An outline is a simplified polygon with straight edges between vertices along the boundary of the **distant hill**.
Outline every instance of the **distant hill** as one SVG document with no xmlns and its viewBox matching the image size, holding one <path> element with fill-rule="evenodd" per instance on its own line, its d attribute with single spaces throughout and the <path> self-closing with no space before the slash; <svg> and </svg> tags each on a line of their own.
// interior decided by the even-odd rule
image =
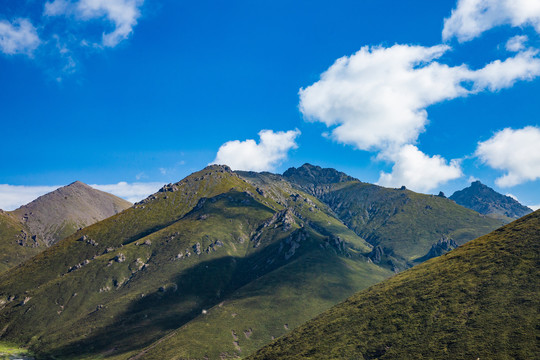
<svg viewBox="0 0 540 360">
<path fill-rule="evenodd" d="M 77 181 L 40 197 L 30 203 L 10 212 L 0 211 L 0 272 L 4 271 L 19 264 L 42 251 L 56 242 L 82 228 L 118 213 L 131 206 L 132 204 L 115 196 L 92 188 L 84 183 Z"/>
<path fill-rule="evenodd" d="M 531 359 L 538 359 L 538 310 L 540 306 L 540 270 L 538 263 L 540 256 L 540 210 L 460 247 L 442 256 L 426 262 L 359 293 L 262 349 L 248 359 L 252 360 L 325 359 Z"/>
<path fill-rule="evenodd" d="M 500 194 L 491 188 L 483 184 L 479 181 L 475 181 L 468 187 L 462 190 L 457 191 L 449 198 L 458 204 L 474 210 L 482 214 L 494 217 L 502 218 L 506 217 L 513 220 L 519 218 L 532 212 L 533 210 L 521 204 L 511 197 Z"/>
<path fill-rule="evenodd" d="M 32 234 L 37 236 L 49 246 L 61 239 L 73 233 L 77 230 L 114 215 L 132 206 L 130 202 L 105 192 L 97 190 L 79 181 L 77 181 L 46 194 L 29 203 L 13 211 L 12 214 L 28 228 Z"/>
</svg>

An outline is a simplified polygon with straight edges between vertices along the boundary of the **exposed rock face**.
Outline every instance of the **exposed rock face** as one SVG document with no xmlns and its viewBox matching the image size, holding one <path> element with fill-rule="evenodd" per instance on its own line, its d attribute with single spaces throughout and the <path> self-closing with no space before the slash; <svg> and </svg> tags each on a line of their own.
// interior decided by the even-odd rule
<svg viewBox="0 0 540 360">
<path fill-rule="evenodd" d="M 502 195 L 491 188 L 483 184 L 479 181 L 471 182 L 471 186 L 456 192 L 449 198 L 458 204 L 476 211 L 482 214 L 496 217 L 499 216 L 505 216 L 512 219 L 519 218 L 532 212 L 532 209 L 528 208 L 509 196 Z"/>
<path fill-rule="evenodd" d="M 431 248 L 426 255 L 419 259 L 421 261 L 425 261 L 432 258 L 440 256 L 458 247 L 458 245 L 453 239 L 443 236 L 437 243 L 433 244 Z"/>
<path fill-rule="evenodd" d="M 385 254 L 383 249 L 380 245 L 376 245 L 378 246 L 375 246 L 371 253 L 370 253 L 368 257 L 375 263 L 378 264 L 380 263 L 382 259 Z"/>
<path fill-rule="evenodd" d="M 88 226 L 118 213 L 132 206 L 132 204 L 111 194 L 97 190 L 81 182 L 77 181 L 40 197 L 28 204 L 15 210 L 11 213 L 28 228 L 32 234 L 44 241 L 49 246 L 74 232 L 80 228 Z"/>
<path fill-rule="evenodd" d="M 298 168 L 291 167 L 283 173 L 283 177 L 309 190 L 313 194 L 318 196 L 327 192 L 330 188 L 330 184 L 334 184 L 343 182 L 356 181 L 357 179 L 337 170 L 330 168 L 323 168 L 306 163 Z"/>
</svg>

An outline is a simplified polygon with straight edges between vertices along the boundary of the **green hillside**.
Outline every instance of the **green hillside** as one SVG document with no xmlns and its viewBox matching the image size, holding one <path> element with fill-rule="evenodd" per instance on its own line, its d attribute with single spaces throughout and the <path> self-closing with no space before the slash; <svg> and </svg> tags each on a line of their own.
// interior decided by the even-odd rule
<svg viewBox="0 0 540 360">
<path fill-rule="evenodd" d="M 505 224 L 503 221 L 490 218 L 456 204 L 452 201 L 443 197 L 416 193 L 406 189 L 392 189 L 361 182 L 333 169 L 325 169 L 305 163 L 301 168 L 291 168 L 284 173 L 284 178 L 291 181 L 300 188 L 318 197 L 329 206 L 336 215 L 353 231 L 374 246 L 379 246 L 382 253 L 381 263 L 397 270 L 403 270 L 413 265 L 417 259 L 424 257 L 429 252 L 432 245 L 437 243 L 442 238 L 450 238 L 460 245 L 489 232 Z"/>
<path fill-rule="evenodd" d="M 37 254 L 46 248 L 45 244 L 38 238 L 33 236 L 25 226 L 15 219 L 15 217 L 6 212 L 0 210 L 0 273 L 19 264 L 29 258 Z"/>
<path fill-rule="evenodd" d="M 248 359 L 502 359 L 537 359 L 540 353 L 538 342 L 539 331 L 540 285 L 540 211 L 537 211 L 440 257 L 428 261 L 357 294 L 259 351 Z"/>
</svg>

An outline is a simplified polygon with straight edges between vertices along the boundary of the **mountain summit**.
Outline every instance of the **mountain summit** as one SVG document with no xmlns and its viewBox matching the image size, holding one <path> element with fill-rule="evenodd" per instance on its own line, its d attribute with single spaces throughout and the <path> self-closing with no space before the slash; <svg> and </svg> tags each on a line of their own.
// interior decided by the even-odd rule
<svg viewBox="0 0 540 360">
<path fill-rule="evenodd" d="M 471 186 L 456 192 L 449 198 L 458 204 L 476 211 L 482 214 L 494 217 L 507 217 L 511 219 L 517 219 L 532 212 L 533 210 L 521 204 L 512 197 L 503 195 L 478 181 L 473 181 Z"/>
</svg>

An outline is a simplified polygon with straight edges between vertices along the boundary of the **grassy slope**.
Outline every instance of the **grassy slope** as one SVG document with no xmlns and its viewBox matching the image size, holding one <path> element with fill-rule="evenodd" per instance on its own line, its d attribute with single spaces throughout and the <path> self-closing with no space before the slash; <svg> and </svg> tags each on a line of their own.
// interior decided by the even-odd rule
<svg viewBox="0 0 540 360">
<path fill-rule="evenodd" d="M 426 262 L 357 294 L 253 355 L 248 359 L 449 359 L 538 359 L 538 311 L 540 307 L 539 274 L 540 211 L 531 214 L 438 258 Z"/>
<path fill-rule="evenodd" d="M 170 259 L 181 251 L 177 248 L 170 249 L 165 244 L 181 247 L 183 252 L 188 247 L 193 254 L 192 245 L 208 234 L 202 229 L 208 222 L 188 220 L 175 224 L 196 205 L 203 196 L 212 197 L 238 187 L 250 188 L 247 184 L 232 174 L 213 167 L 192 175 L 178 185 L 178 191 L 159 193 L 150 201 L 84 229 L 66 239 L 26 262 L 24 267 L 19 267 L 0 275 L 0 301 L 6 303 L 0 314 L 0 323 L 5 324 L 5 328 L 0 330 L 4 338 L 29 344 L 40 351 L 47 351 L 86 336 L 92 331 L 109 323 L 114 323 L 114 319 L 101 315 L 104 311 L 94 312 L 99 305 L 106 305 L 117 316 L 141 294 L 155 292 L 169 281 L 167 275 L 181 273 L 183 268 L 188 269 L 197 262 L 194 255 L 183 261 L 174 262 Z M 227 227 L 222 229 L 224 236 L 237 238 L 249 236 L 250 228 L 242 229 L 236 232 Z M 251 211 L 251 218 L 266 218 L 273 214 L 267 207 L 265 210 Z M 130 292 L 131 285 L 127 279 L 142 278 L 141 286 Z M 244 219 L 244 210 L 237 218 L 241 226 L 249 225 L 249 219 Z M 90 262 L 77 271 L 67 272 L 72 267 L 86 261 Z M 80 240 L 83 234 L 98 244 L 96 246 Z M 123 262 L 117 262 L 113 259 L 121 254 L 127 259 Z M 201 246 L 208 246 L 209 239 L 205 238 Z M 177 232 L 175 240 L 171 241 L 171 235 Z M 150 239 L 151 245 L 141 244 Z M 141 264 L 149 264 L 140 271 Z M 164 265 L 175 269 L 159 268 Z M 152 274 L 144 276 L 145 271 Z M 28 298 L 27 304 L 22 303 Z M 108 288 L 112 290 L 99 291 Z"/>
<path fill-rule="evenodd" d="M 0 212 L 0 273 L 9 269 L 19 264 L 40 252 L 46 247 L 41 241 L 34 242 L 31 238 L 31 235 L 27 229 L 11 215 L 5 212 Z M 26 234 L 26 240 L 23 239 L 24 234 Z M 22 245 L 18 244 L 22 241 Z"/>
</svg>

